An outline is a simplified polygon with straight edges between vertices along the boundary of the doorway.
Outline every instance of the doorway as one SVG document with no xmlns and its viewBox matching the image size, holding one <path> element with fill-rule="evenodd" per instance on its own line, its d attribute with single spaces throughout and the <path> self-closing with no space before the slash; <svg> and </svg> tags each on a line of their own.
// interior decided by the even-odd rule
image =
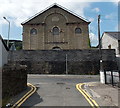
<svg viewBox="0 0 120 108">
<path fill-rule="evenodd" d="M 61 50 L 61 48 L 57 46 L 56 46 L 51 49 L 55 50 Z"/>
</svg>

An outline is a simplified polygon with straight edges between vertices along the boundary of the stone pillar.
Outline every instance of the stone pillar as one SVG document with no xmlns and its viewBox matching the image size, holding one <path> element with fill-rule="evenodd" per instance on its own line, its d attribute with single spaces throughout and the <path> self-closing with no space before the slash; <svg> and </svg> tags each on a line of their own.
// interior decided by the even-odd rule
<svg viewBox="0 0 120 108">
<path fill-rule="evenodd" d="M 105 76 L 103 67 L 102 62 L 102 60 L 100 60 L 100 82 L 104 84 L 105 84 Z"/>
</svg>

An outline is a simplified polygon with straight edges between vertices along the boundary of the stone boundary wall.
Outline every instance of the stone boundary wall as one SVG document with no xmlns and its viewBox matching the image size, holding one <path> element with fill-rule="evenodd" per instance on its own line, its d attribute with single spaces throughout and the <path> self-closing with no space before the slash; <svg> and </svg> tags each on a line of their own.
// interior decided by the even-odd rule
<svg viewBox="0 0 120 108">
<path fill-rule="evenodd" d="M 99 73 L 100 65 L 100 59 L 99 50 L 97 49 L 93 49 L 89 50 L 29 50 L 13 51 L 9 52 L 9 62 L 19 63 L 23 65 L 27 65 L 27 72 L 29 73 L 46 74 L 65 74 L 66 72 L 66 62 L 67 60 L 67 65 L 68 73 L 71 74 L 97 74 Z M 117 69 L 117 66 L 115 54 L 115 50 L 102 50 L 102 55 L 103 65 L 105 69 L 109 70 L 113 69 Z M 67 55 L 67 59 L 66 61 L 66 57 Z"/>
<path fill-rule="evenodd" d="M 2 71 L 2 101 L 3 105 L 6 103 L 9 98 L 16 95 L 21 92 L 27 88 L 27 76 L 26 67 L 19 64 L 6 64 L 8 65 L 4 65 Z"/>
</svg>

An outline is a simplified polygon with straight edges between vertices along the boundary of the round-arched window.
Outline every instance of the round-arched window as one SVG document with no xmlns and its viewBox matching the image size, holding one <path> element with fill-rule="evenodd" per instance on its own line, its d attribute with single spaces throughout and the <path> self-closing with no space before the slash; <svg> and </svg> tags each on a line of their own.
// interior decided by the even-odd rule
<svg viewBox="0 0 120 108">
<path fill-rule="evenodd" d="M 59 35 L 59 28 L 58 27 L 54 27 L 52 33 L 53 31 L 53 35 Z"/>
<path fill-rule="evenodd" d="M 75 30 L 75 34 L 81 34 L 82 32 L 81 28 L 76 28 Z"/>
<path fill-rule="evenodd" d="M 36 35 L 37 34 L 37 30 L 34 28 L 30 30 L 30 34 L 32 35 Z"/>
</svg>

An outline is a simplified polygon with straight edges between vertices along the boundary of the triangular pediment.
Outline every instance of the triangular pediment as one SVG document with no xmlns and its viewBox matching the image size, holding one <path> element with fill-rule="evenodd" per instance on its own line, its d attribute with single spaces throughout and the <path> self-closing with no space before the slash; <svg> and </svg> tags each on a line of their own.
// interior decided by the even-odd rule
<svg viewBox="0 0 120 108">
<path fill-rule="evenodd" d="M 50 9 L 51 10 L 56 8 L 57 9 L 63 10 L 61 11 L 67 12 L 65 13 L 70 15 L 67 15 L 73 17 L 74 20 L 75 20 L 76 17 L 77 22 L 78 22 L 82 21 L 81 22 L 89 23 L 87 24 L 91 23 L 84 18 L 82 18 L 82 17 L 67 9 L 55 3 L 56 4 L 54 4 L 50 6 L 44 10 L 36 14 L 28 19 L 21 24 L 24 25 L 30 23 L 35 23 L 35 20 L 38 21 L 39 18 L 39 23 L 43 23 L 45 22 L 41 19 L 47 14 L 45 13 L 50 13 Z M 42 17 L 42 15 L 43 15 L 43 16 Z M 37 19 L 38 20 L 36 20 L 36 19 Z M 79 21 L 79 20 L 80 20 L 80 21 Z M 74 22 L 75 22 L 75 21 L 74 21 Z"/>
</svg>

